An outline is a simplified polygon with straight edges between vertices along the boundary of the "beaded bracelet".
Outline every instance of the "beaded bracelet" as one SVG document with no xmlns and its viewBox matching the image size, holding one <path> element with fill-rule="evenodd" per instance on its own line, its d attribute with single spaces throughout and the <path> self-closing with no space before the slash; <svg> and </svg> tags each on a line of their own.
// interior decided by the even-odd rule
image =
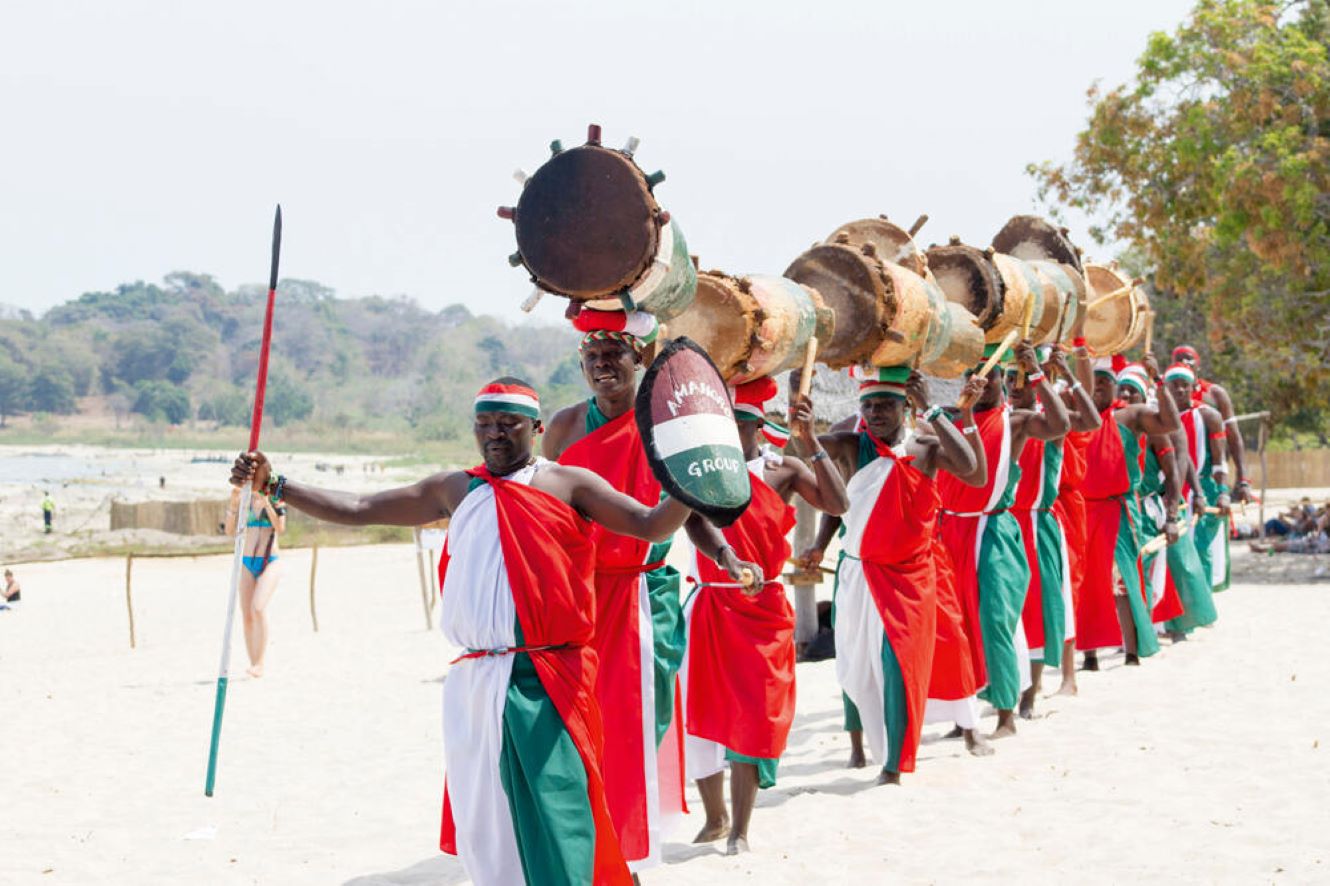
<svg viewBox="0 0 1330 886">
<path fill-rule="evenodd" d="M 940 415 L 944 413 L 943 407 L 936 404 L 932 406 L 924 413 L 923 418 L 927 421 L 931 423 Z"/>
<path fill-rule="evenodd" d="M 285 476 L 279 474 L 270 476 L 264 490 L 265 495 L 275 504 L 283 500 L 286 482 Z"/>
</svg>

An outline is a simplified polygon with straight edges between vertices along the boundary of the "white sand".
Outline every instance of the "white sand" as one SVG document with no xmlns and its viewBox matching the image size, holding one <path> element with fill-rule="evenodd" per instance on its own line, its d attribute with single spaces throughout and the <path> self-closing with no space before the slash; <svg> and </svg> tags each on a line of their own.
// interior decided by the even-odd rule
<svg viewBox="0 0 1330 886">
<path fill-rule="evenodd" d="M 260 681 L 237 678 L 228 701 L 217 797 L 204 799 L 203 786 L 228 559 L 137 561 L 134 582 L 139 647 L 127 648 L 123 559 L 18 565 L 25 592 L 21 612 L 0 612 L 0 883 L 461 883 L 460 864 L 435 852 L 441 782 L 439 694 L 450 651 L 438 633 L 425 630 L 412 550 L 392 546 L 323 550 L 319 566 L 319 634 L 311 632 L 307 601 L 308 551 L 285 553 L 285 581 L 275 600 L 268 676 Z M 1330 592 L 1316 586 L 1240 586 L 1220 596 L 1219 626 L 1130 670 L 1111 658 L 1104 673 L 1082 675 L 1080 698 L 1041 701 L 1042 716 L 987 759 L 974 759 L 930 729 L 917 771 L 902 788 L 871 788 L 873 770 L 848 771 L 832 662 L 800 666 L 799 714 L 777 788 L 762 794 L 751 830 L 753 854 L 732 860 L 686 842 L 700 823 L 694 813 L 667 848 L 668 863 L 644 877 L 646 883 L 855 883 L 990 880 L 1109 882 L 1151 877 L 1200 881 L 1326 881 L 1330 875 L 1330 672 L 1323 627 L 1330 622 Z M 243 674 L 244 654 L 237 636 L 235 670 Z"/>
</svg>

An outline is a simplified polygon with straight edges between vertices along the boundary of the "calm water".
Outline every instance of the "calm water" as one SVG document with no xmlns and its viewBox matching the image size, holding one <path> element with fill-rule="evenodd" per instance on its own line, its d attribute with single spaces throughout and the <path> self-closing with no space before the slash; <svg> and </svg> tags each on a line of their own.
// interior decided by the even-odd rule
<svg viewBox="0 0 1330 886">
<path fill-rule="evenodd" d="M 35 454 L 26 454 L 15 456 L 0 456 L 0 483 L 56 483 L 87 478 L 101 477 L 105 474 L 123 472 L 127 466 L 124 462 L 99 460 L 94 462 L 72 456 Z"/>
</svg>

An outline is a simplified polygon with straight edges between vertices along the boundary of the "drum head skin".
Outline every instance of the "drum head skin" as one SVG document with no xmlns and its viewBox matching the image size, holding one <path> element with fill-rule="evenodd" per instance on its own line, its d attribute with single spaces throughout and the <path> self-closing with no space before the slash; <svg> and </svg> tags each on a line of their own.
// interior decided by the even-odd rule
<svg viewBox="0 0 1330 886">
<path fill-rule="evenodd" d="M 1041 217 L 1030 215 L 1018 215 L 1010 219 L 993 239 L 992 245 L 995 250 L 1027 261 L 1046 260 L 1069 265 L 1081 273 L 1082 265 L 1079 253 L 1064 233 L 1064 229 L 1057 228 Z"/>
<path fill-rule="evenodd" d="M 932 246 L 927 252 L 929 268 L 948 299 L 963 306 L 971 313 L 986 332 L 994 327 L 1004 312 L 1004 285 L 998 270 L 984 252 L 968 245 L 954 243 L 946 246 Z"/>
<path fill-rule="evenodd" d="M 717 370 L 705 351 L 685 336 L 671 340 L 647 370 L 636 396 L 635 415 L 651 469 L 666 492 L 722 528 L 734 522 L 747 509 L 752 493 L 748 469 L 740 443 L 729 393 Z"/>
<path fill-rule="evenodd" d="M 611 297 L 636 282 L 650 266 L 659 246 L 659 207 L 642 172 L 629 157 L 617 151 L 589 145 L 567 150 L 554 156 L 533 174 L 523 189 L 514 218 L 518 248 L 523 262 L 541 288 L 577 300 Z"/>
</svg>

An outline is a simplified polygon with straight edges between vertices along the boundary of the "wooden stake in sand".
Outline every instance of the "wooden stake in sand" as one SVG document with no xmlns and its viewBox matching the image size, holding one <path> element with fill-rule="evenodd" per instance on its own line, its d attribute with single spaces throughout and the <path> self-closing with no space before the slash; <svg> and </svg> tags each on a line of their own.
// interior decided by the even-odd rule
<svg viewBox="0 0 1330 886">
<path fill-rule="evenodd" d="M 418 526 L 413 531 L 416 559 L 418 569 L 426 629 L 427 631 L 432 629 L 432 621 L 430 607 L 429 591 L 426 573 L 426 568 L 422 556 L 424 552 L 422 547 L 421 530 Z"/>
<path fill-rule="evenodd" d="M 312 547 L 309 583 L 309 605 L 313 631 L 318 632 L 319 630 L 315 598 L 317 563 L 318 565 L 318 553 L 319 549 L 317 543 Z"/>
<path fill-rule="evenodd" d="M 129 642 L 131 649 L 136 648 L 136 638 L 134 614 L 132 600 L 132 577 L 133 553 L 131 552 L 127 555 L 126 562 L 125 589 L 128 616 Z"/>
<path fill-rule="evenodd" d="M 238 508 L 230 586 L 215 701 L 205 788 L 205 795 L 211 797 L 214 791 L 221 730 L 228 684 L 231 641 L 240 580 L 247 519 L 252 493 L 251 485 L 247 483 L 242 489 Z M 254 404 L 251 422 L 248 452 L 258 450 L 267 377 L 280 250 L 282 219 L 279 204 L 274 217 L 269 285 L 264 323 L 259 355 Z"/>
</svg>

